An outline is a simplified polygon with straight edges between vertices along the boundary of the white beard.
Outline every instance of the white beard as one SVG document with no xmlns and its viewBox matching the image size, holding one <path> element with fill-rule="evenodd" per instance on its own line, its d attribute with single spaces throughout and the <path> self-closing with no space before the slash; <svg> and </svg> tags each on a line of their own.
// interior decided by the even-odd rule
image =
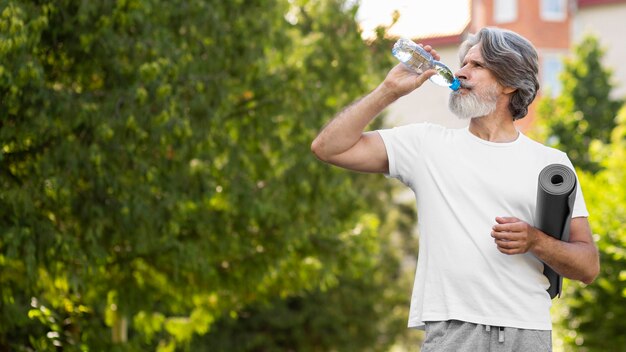
<svg viewBox="0 0 626 352">
<path fill-rule="evenodd" d="M 497 83 L 495 83 L 490 87 L 488 87 L 482 94 L 471 89 L 465 96 L 458 92 L 451 92 L 449 99 L 449 109 L 461 119 L 467 119 L 485 116 L 495 111 L 497 102 Z"/>
</svg>

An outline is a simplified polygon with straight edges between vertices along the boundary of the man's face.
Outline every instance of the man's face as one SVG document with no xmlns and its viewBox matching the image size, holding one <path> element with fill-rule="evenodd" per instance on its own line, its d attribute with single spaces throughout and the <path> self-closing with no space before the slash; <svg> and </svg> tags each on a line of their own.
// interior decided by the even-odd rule
<svg viewBox="0 0 626 352">
<path fill-rule="evenodd" d="M 469 49 L 463 61 L 460 69 L 455 73 L 461 83 L 461 87 L 459 90 L 452 92 L 449 98 L 449 109 L 460 118 L 464 119 L 485 116 L 495 111 L 497 104 L 498 97 L 502 94 L 502 88 L 495 78 L 491 71 L 485 67 L 479 43 Z"/>
</svg>

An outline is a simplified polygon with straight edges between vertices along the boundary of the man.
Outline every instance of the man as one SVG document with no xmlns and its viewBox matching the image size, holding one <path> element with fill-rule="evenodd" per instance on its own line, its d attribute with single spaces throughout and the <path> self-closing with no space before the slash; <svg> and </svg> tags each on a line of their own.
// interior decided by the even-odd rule
<svg viewBox="0 0 626 352">
<path fill-rule="evenodd" d="M 533 141 L 518 131 L 513 122 L 524 117 L 538 90 L 538 56 L 531 43 L 514 32 L 493 28 L 485 28 L 462 44 L 460 52 L 461 68 L 455 73 L 461 82 L 461 89 L 451 93 L 449 107 L 458 117 L 471 119 L 467 129 L 447 129 L 433 124 L 423 123 L 364 133 L 365 126 L 391 103 L 419 87 L 436 72 L 430 70 L 418 74 L 399 64 L 390 71 L 384 81 L 371 93 L 342 111 L 320 133 L 310 146 L 316 156 L 325 162 L 355 171 L 381 173 L 397 178 L 410 187 L 416 194 L 420 243 L 417 269 L 410 309 L 409 326 L 427 330 L 421 351 L 552 351 L 549 284 L 543 273 L 543 262 L 563 276 L 590 284 L 599 272 L 598 253 L 592 238 L 582 191 L 579 186 L 572 217 L 569 242 L 559 241 L 533 227 L 538 175 L 545 166 L 557 162 L 574 169 L 566 154 Z M 424 46 L 437 60 L 440 56 L 430 46 Z"/>
</svg>

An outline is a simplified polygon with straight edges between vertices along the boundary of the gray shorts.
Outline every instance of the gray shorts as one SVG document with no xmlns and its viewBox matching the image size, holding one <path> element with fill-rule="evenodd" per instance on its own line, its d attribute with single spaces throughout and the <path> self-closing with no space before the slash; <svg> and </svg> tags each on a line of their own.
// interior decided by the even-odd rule
<svg viewBox="0 0 626 352">
<path fill-rule="evenodd" d="M 540 330 L 520 329 L 505 327 L 488 326 L 453 320 L 436 322 L 426 322 L 426 335 L 420 352 L 481 352 L 485 351 L 510 352 L 552 352 L 551 330 Z"/>
</svg>

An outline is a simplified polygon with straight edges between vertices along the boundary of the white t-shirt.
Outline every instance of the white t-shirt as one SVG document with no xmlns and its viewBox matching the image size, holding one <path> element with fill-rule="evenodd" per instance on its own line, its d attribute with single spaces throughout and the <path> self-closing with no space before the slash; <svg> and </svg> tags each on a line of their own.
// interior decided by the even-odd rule
<svg viewBox="0 0 626 352">
<path fill-rule="evenodd" d="M 527 329 L 551 330 L 550 308 L 551 300 L 546 290 L 550 284 L 543 274 L 543 263 L 532 254 L 508 255 L 499 252 L 490 234 L 497 216 L 514 216 L 534 226 L 539 171 L 549 164 L 558 163 L 574 168 L 565 153 L 533 141 L 521 133 L 515 141 L 508 143 L 497 143 L 486 141 L 472 134 L 468 129 L 450 129 L 427 123 L 420 123 L 379 131 L 387 150 L 390 176 L 399 179 L 414 191 L 417 203 L 420 242 L 417 268 L 410 308 L 409 327 L 423 328 L 425 321 L 459 320 L 479 324 Z M 577 194 L 572 217 L 588 216 L 581 189 L 577 186 Z"/>
</svg>

